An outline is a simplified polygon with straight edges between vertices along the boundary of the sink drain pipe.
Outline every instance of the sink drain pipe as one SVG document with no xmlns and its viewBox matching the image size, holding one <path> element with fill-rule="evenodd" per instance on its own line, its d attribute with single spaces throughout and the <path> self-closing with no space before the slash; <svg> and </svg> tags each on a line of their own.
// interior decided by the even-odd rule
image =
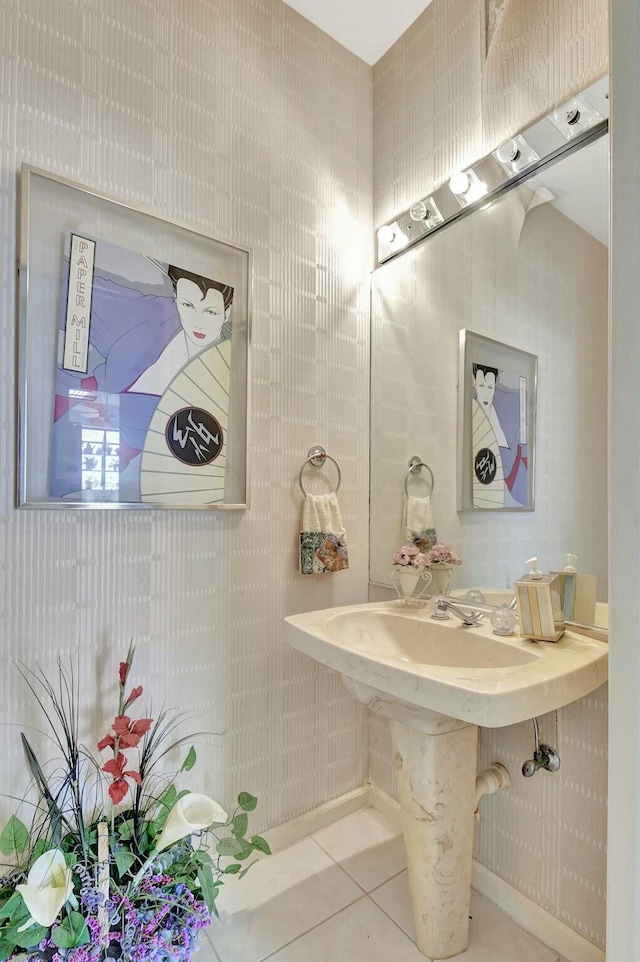
<svg viewBox="0 0 640 962">
<path fill-rule="evenodd" d="M 508 771 L 504 766 L 499 763 L 494 763 L 493 765 L 476 775 L 475 792 L 475 805 L 474 816 L 477 820 L 479 816 L 478 806 L 482 797 L 487 794 L 492 794 L 501 789 L 510 785 L 510 776 Z"/>
</svg>

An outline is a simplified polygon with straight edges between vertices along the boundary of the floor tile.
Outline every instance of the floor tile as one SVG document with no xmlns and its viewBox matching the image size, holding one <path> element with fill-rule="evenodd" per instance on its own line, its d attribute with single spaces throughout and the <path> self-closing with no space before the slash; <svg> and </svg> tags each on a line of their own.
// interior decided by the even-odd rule
<svg viewBox="0 0 640 962">
<path fill-rule="evenodd" d="M 477 893 L 472 892 L 470 917 L 469 949 L 455 958 L 463 962 L 515 962 L 557 962 L 557 953 L 546 947 L 531 935 L 520 928 L 492 903 Z M 371 897 L 400 927 L 413 940 L 415 936 L 407 873 L 404 872 L 371 893 Z"/>
<path fill-rule="evenodd" d="M 402 933 L 392 921 L 364 895 L 360 900 L 337 914 L 271 957 L 268 962 L 366 962 L 428 962 L 409 938 Z"/>
<path fill-rule="evenodd" d="M 258 962 L 362 896 L 361 890 L 348 876 L 310 837 L 285 850 L 257 862 L 242 880 L 232 876 L 225 884 L 217 901 L 220 919 L 215 921 L 209 931 L 209 936 L 221 962 Z"/>
<path fill-rule="evenodd" d="M 367 808 L 347 816 L 315 833 L 312 838 L 368 893 L 406 868 L 406 857 L 402 832 L 373 808 Z"/>
</svg>

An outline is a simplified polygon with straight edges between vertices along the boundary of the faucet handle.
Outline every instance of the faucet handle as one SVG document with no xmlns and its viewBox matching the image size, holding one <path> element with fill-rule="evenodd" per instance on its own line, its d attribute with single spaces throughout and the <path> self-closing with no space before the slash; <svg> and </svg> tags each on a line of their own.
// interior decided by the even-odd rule
<svg viewBox="0 0 640 962">
<path fill-rule="evenodd" d="M 440 620 L 448 620 L 450 616 L 447 609 L 447 606 L 442 596 L 434 595 L 431 600 L 430 604 L 431 608 L 431 617 Z"/>
</svg>

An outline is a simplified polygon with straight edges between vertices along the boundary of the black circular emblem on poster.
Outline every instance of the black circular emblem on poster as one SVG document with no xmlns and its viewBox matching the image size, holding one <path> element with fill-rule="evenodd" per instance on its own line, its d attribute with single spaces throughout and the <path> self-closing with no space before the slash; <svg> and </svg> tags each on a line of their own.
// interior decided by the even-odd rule
<svg viewBox="0 0 640 962">
<path fill-rule="evenodd" d="M 488 485 L 495 479 L 497 472 L 497 461 L 495 456 L 491 449 L 485 447 L 480 449 L 476 454 L 474 458 L 474 472 L 477 479 L 481 484 Z"/>
<path fill-rule="evenodd" d="M 223 431 L 217 420 L 208 412 L 196 407 L 186 407 L 176 412 L 167 423 L 165 434 L 167 444 L 173 455 L 183 463 L 192 466 L 203 466 L 209 464 L 217 458 L 223 445 Z"/>
</svg>

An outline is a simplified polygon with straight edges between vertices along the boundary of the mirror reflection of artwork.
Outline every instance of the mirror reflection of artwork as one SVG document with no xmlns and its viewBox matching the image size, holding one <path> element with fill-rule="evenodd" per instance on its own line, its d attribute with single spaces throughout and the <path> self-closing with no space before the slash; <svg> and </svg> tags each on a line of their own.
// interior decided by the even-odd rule
<svg viewBox="0 0 640 962">
<path fill-rule="evenodd" d="M 472 405 L 472 465 L 473 507 L 480 508 L 526 507 L 528 503 L 528 482 L 526 378 L 512 375 L 492 365 L 473 362 L 472 367 L 473 390 Z"/>
<path fill-rule="evenodd" d="M 178 266 L 166 264 L 113 244 L 72 234 L 68 237 L 60 317 L 50 482 L 50 496 L 63 499 L 138 503 L 146 501 L 187 504 L 223 502 L 230 375 L 233 287 Z M 143 462 L 146 480 L 140 485 Z"/>
</svg>

